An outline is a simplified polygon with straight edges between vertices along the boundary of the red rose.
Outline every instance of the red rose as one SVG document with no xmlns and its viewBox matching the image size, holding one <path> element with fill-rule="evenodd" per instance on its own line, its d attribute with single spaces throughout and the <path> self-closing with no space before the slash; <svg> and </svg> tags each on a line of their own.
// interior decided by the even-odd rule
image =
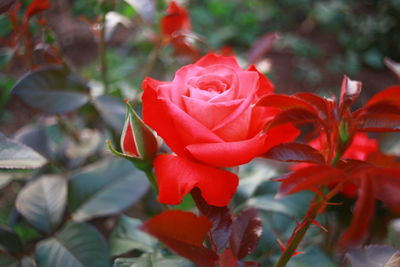
<svg viewBox="0 0 400 267">
<path fill-rule="evenodd" d="M 176 54 L 192 56 L 193 60 L 199 58 L 200 50 L 196 47 L 194 43 L 191 39 L 190 35 L 192 35 L 192 28 L 190 19 L 188 11 L 184 7 L 179 5 L 176 2 L 172 1 L 168 5 L 165 16 L 161 20 L 161 31 L 162 35 L 166 42 L 174 46 Z"/>
<path fill-rule="evenodd" d="M 148 78 L 144 79 L 143 110 L 144 121 L 157 132 L 176 155 L 161 155 L 156 158 L 154 163 L 159 189 L 159 201 L 168 204 L 178 204 L 184 195 L 190 192 L 193 187 L 199 187 L 205 199 L 210 205 L 223 206 L 229 202 L 236 189 L 238 181 L 236 175 L 220 168 L 237 166 L 246 163 L 275 145 L 293 140 L 298 134 L 298 130 L 290 125 L 285 125 L 271 129 L 267 132 L 263 131 L 265 123 L 274 117 L 278 110 L 266 107 L 253 107 L 262 95 L 273 93 L 273 86 L 269 80 L 262 75 L 252 66 L 246 70 L 241 69 L 234 57 L 226 57 L 213 54 L 208 54 L 194 64 L 185 66 L 178 70 L 172 82 L 163 82 Z"/>
</svg>

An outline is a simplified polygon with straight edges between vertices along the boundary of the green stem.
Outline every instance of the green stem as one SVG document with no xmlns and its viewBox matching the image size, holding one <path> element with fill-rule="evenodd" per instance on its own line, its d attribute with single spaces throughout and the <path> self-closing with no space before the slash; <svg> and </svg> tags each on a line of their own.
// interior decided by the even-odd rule
<svg viewBox="0 0 400 267">
<path fill-rule="evenodd" d="M 156 179 L 152 170 L 151 169 L 147 169 L 149 170 L 144 171 L 149 181 L 156 192 L 158 194 L 159 191 L 158 188 L 156 181 Z M 168 210 L 170 209 L 167 204 L 161 203 L 160 203 L 164 210 Z"/>
<path fill-rule="evenodd" d="M 158 195 L 158 187 L 156 181 L 156 179 L 154 175 L 152 170 L 150 169 L 145 171 L 144 171 L 150 183 Z"/>
<path fill-rule="evenodd" d="M 102 14 L 101 16 L 100 23 L 100 28 L 99 47 L 100 67 L 101 77 L 103 84 L 105 92 L 105 94 L 109 94 L 108 74 L 107 76 L 108 70 L 106 56 L 106 49 L 105 30 L 105 26 L 106 14 Z"/>
<path fill-rule="evenodd" d="M 145 78 L 150 75 L 154 66 L 156 62 L 158 57 L 161 50 L 161 44 L 156 44 L 156 45 L 153 49 L 148 57 L 147 62 L 148 63 L 144 66 L 143 73 L 143 77 Z"/>
</svg>

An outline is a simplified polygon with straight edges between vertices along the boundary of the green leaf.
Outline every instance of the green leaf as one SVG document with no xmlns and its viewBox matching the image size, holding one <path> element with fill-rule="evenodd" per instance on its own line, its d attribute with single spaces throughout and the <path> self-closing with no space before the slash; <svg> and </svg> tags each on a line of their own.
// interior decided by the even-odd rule
<svg viewBox="0 0 400 267">
<path fill-rule="evenodd" d="M 345 258 L 346 266 L 351 267 L 380 267 L 385 266 L 389 267 L 397 258 L 399 252 L 395 249 L 391 247 L 387 246 L 375 245 L 372 245 L 352 250 L 345 254 Z M 399 266 L 397 265 L 391 265 L 394 266 Z"/>
<path fill-rule="evenodd" d="M 185 259 L 178 256 L 171 256 L 167 258 L 163 258 L 157 257 L 153 254 L 146 254 L 142 256 L 134 258 L 117 258 L 114 262 L 113 267 L 195 267 L 192 263 Z"/>
<path fill-rule="evenodd" d="M 42 156 L 32 149 L 24 145 L 12 140 L 5 137 L 0 134 L 0 168 L 11 169 L 27 169 L 40 168 L 46 163 L 46 159 Z"/>
<path fill-rule="evenodd" d="M 110 248 L 112 256 L 120 255 L 126 253 L 135 249 L 140 250 L 146 252 L 153 252 L 156 245 L 158 243 L 157 240 L 152 237 L 138 228 L 143 224 L 140 220 L 123 215 L 122 214 L 119 220 L 111 235 L 110 242 Z"/>
<path fill-rule="evenodd" d="M 116 158 L 110 158 L 91 165 L 79 172 L 74 174 L 70 179 L 69 184 L 68 207 L 73 213 L 73 219 L 77 221 L 84 221 L 96 217 L 118 213 L 132 205 L 141 198 L 148 189 L 149 185 L 145 176 L 142 172 L 138 170 L 127 160 Z"/>
<path fill-rule="evenodd" d="M 392 246 L 397 249 L 400 249 L 400 219 L 395 219 L 391 221 L 388 228 L 387 240 L 387 244 L 391 245 Z"/>
<path fill-rule="evenodd" d="M 78 108 L 87 103 L 89 99 L 88 92 L 89 89 L 84 81 L 76 75 L 62 68 L 54 66 L 51 66 L 27 73 L 15 84 L 12 90 L 12 93 L 16 94 L 27 104 L 32 107 L 48 113 L 57 114 L 69 112 Z"/>
<path fill-rule="evenodd" d="M 67 191 L 66 180 L 61 177 L 47 175 L 49 176 L 44 176 L 25 186 L 17 196 L 16 205 L 17 210 L 25 217 L 27 221 L 42 232 L 50 233 L 60 222 L 65 208 Z"/>
<path fill-rule="evenodd" d="M 17 259 L 0 254 L 0 266 L 9 267 L 20 267 Z"/>
<path fill-rule="evenodd" d="M 1 225 L 0 228 L 0 250 L 4 250 L 9 252 L 10 253 L 14 254 L 19 253 L 22 251 L 23 247 L 22 248 L 22 243 L 18 235 L 10 228 L 6 226 Z"/>
<path fill-rule="evenodd" d="M 280 199 L 275 199 L 275 194 L 267 194 L 251 198 L 246 202 L 246 206 L 255 207 L 259 209 L 264 211 L 281 213 L 291 217 L 295 217 L 300 218 L 305 212 L 312 198 L 312 194 L 308 192 L 303 192 L 292 195 L 286 196 Z"/>
<path fill-rule="evenodd" d="M 103 120 L 117 132 L 121 133 L 124 127 L 125 118 L 126 110 L 125 104 L 119 99 L 109 95 L 102 95 L 93 99 L 93 103 L 96 108 L 99 112 Z"/>
<path fill-rule="evenodd" d="M 241 166 L 239 173 L 239 177 L 244 177 L 240 179 L 240 182 L 238 187 L 237 194 L 244 199 L 250 198 L 255 192 L 260 185 L 268 180 L 273 177 L 277 175 L 277 171 L 273 166 L 269 165 L 264 162 L 259 162 L 255 161 L 248 164 Z"/>
<path fill-rule="evenodd" d="M 109 261 L 108 250 L 105 241 L 99 233 L 92 227 L 83 223 L 73 223 L 68 224 L 58 233 L 53 237 L 47 239 L 39 243 L 36 248 L 36 258 L 39 266 L 44 267 L 66 266 L 83 267 L 106 267 L 110 266 Z"/>
</svg>

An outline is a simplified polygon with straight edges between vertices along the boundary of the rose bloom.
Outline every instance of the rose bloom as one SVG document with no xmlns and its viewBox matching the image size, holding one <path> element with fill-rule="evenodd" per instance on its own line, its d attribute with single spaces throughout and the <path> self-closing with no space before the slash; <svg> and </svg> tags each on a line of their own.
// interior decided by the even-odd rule
<svg viewBox="0 0 400 267">
<path fill-rule="evenodd" d="M 159 201 L 168 204 L 178 204 L 184 195 L 188 193 L 196 186 L 200 189 L 204 198 L 210 205 L 221 206 L 227 205 L 235 191 L 238 183 L 238 177 L 234 173 L 222 168 L 237 166 L 248 162 L 257 156 L 265 152 L 270 148 L 281 143 L 291 141 L 298 136 L 298 130 L 290 125 L 283 125 L 264 132 L 264 125 L 280 111 L 275 108 L 263 107 L 255 107 L 255 103 L 264 95 L 273 93 L 273 86 L 270 81 L 252 66 L 245 71 L 240 67 L 234 57 L 226 57 L 213 54 L 208 54 L 194 64 L 185 66 L 177 71 L 172 82 L 163 82 L 150 78 L 146 78 L 143 83 L 143 111 L 144 121 L 158 133 L 175 154 L 161 154 L 155 159 L 154 164 L 159 190 Z"/>
</svg>

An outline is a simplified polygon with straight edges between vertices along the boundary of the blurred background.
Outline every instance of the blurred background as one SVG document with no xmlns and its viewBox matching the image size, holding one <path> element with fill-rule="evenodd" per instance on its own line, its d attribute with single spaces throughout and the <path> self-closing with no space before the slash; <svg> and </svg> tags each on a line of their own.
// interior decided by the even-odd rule
<svg viewBox="0 0 400 267">
<path fill-rule="evenodd" d="M 208 0 L 181 0 L 177 1 L 189 10 L 195 41 L 203 51 L 213 51 L 229 46 L 245 64 L 255 59 L 258 66 L 275 84 L 278 92 L 293 93 L 300 91 L 308 91 L 326 94 L 338 92 L 344 73 L 352 79 L 362 81 L 364 90 L 360 102 L 376 92 L 396 83 L 396 77 L 390 73 L 384 64 L 385 56 L 400 62 L 400 0 L 374 0 L 356 1 L 334 0 L 329 1 L 301 0 L 254 0 L 248 1 L 232 0 L 228 1 Z M 108 18 L 107 50 L 108 72 L 111 89 L 118 94 L 138 89 L 143 78 L 141 71 L 154 46 L 154 41 L 159 30 L 158 25 L 167 5 L 167 1 L 150 1 L 153 7 L 146 8 L 145 1 L 140 15 L 127 1 L 117 1 L 112 13 Z M 47 22 L 45 30 L 37 23 L 31 23 L 30 27 L 43 43 L 56 45 L 69 64 L 80 70 L 84 78 L 93 82 L 92 86 L 101 80 L 97 57 L 98 32 L 96 33 L 99 11 L 97 0 L 77 1 L 53 0 L 51 9 L 44 13 Z M 26 70 L 21 63 L 22 59 L 14 54 L 5 45 L 13 35 L 13 28 L 8 16 L 4 14 L 0 18 L 1 54 L 0 68 L 3 70 L 0 75 L 1 100 L 0 107 L 3 111 L 0 119 L 2 132 L 9 133 L 20 127 L 27 117 L 26 108 L 13 98 L 6 105 L 12 85 Z M 169 79 L 176 69 L 190 61 L 178 60 L 174 57 L 170 47 L 165 47 L 161 52 L 151 73 L 154 78 Z M 276 41 L 275 32 L 280 35 Z M 31 1 L 21 1 L 27 4 Z M 35 53 L 40 54 L 38 48 Z"/>
</svg>

